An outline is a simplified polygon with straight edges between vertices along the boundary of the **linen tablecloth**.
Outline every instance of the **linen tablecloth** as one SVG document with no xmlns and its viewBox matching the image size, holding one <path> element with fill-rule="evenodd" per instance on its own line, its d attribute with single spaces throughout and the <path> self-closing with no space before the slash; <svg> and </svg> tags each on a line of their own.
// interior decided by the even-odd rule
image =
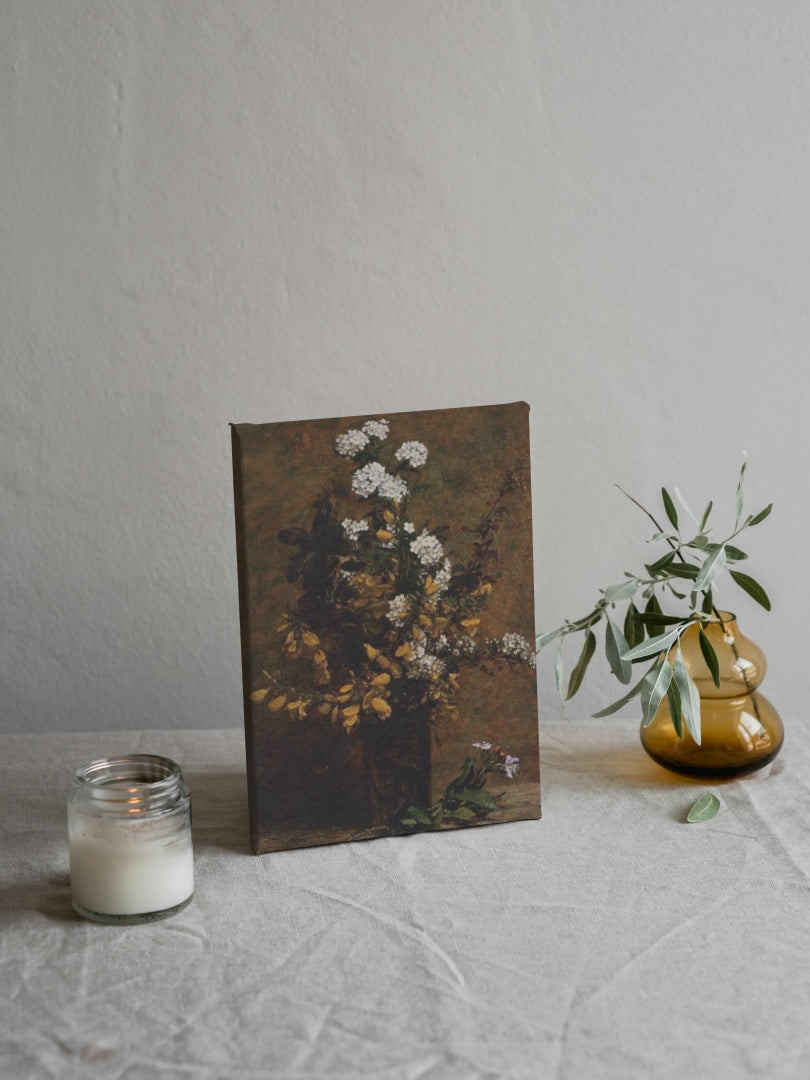
<svg viewBox="0 0 810 1080">
<path fill-rule="evenodd" d="M 809 1077 L 810 1071 L 810 888 L 808 884 L 810 725 L 788 720 L 785 749 L 768 770 L 741 780 L 708 784 L 677 778 L 645 757 L 632 721 L 544 723 L 541 732 L 543 820 L 254 856 L 248 848 L 243 740 L 240 730 L 2 736 L 0 740 L 1 1078 L 223 1080 L 253 1078 L 383 1078 L 387 1080 L 482 1080 L 492 1078 Z M 64 803 L 74 769 L 94 757 L 137 751 L 165 754 L 181 762 L 193 793 L 196 897 L 183 913 L 162 923 L 124 928 L 95 925 L 73 915 L 70 904 Z M 722 810 L 712 822 L 687 826 L 685 813 L 704 788 L 719 794 Z"/>
</svg>

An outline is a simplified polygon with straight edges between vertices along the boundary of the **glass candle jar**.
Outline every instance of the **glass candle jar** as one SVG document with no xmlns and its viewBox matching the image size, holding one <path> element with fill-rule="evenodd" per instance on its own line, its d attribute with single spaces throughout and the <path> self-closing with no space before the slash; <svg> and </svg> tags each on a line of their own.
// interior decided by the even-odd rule
<svg viewBox="0 0 810 1080">
<path fill-rule="evenodd" d="M 191 901 L 194 885 L 191 833 L 190 794 L 177 764 L 166 757 L 136 754 L 93 761 L 76 772 L 68 802 L 68 831 L 73 908 L 85 917 L 102 923 L 131 924 L 163 919 L 180 911 Z"/>
</svg>

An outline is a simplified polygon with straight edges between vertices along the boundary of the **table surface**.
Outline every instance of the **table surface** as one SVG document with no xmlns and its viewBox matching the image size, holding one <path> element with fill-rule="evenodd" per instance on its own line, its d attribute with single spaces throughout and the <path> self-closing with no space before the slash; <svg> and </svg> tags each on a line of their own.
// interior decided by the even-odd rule
<svg viewBox="0 0 810 1080">
<path fill-rule="evenodd" d="M 801 1077 L 810 1077 L 809 790 L 810 724 L 786 723 L 786 747 L 769 769 L 740 780 L 705 785 L 669 774 L 643 755 L 634 722 L 547 722 L 541 729 L 543 820 L 254 856 L 248 846 L 242 733 L 238 730 L 1 736 L 0 959 L 3 980 L 0 1073 L 4 1080 L 123 1078 L 382 1078 L 386 1080 L 480 1080 L 495 1078 Z M 97 756 L 136 751 L 165 754 L 181 762 L 193 795 L 196 893 L 186 911 L 162 923 L 124 928 L 94 925 L 75 916 L 70 906 L 64 801 L 74 768 Z M 687 826 L 685 812 L 705 788 L 716 791 L 723 807 L 712 822 Z"/>
</svg>

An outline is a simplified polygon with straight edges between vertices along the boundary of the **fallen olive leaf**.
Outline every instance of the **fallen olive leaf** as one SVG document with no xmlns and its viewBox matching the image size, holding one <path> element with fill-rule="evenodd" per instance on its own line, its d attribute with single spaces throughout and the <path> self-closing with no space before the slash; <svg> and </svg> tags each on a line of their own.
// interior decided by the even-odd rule
<svg viewBox="0 0 810 1080">
<path fill-rule="evenodd" d="M 688 823 L 699 823 L 712 819 L 717 813 L 720 807 L 719 799 L 713 794 L 706 792 L 694 803 L 689 812 L 686 819 Z"/>
</svg>

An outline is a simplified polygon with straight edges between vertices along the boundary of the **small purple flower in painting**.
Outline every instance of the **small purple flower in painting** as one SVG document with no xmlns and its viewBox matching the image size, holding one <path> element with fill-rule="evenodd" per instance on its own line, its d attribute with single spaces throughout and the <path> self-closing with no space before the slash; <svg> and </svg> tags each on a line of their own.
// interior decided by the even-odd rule
<svg viewBox="0 0 810 1080">
<path fill-rule="evenodd" d="M 483 762 L 483 776 L 488 772 L 497 770 L 505 773 L 509 779 L 515 779 L 519 770 L 519 757 L 508 754 L 501 746 L 488 741 L 473 742 L 472 746 L 482 752 Z"/>
<path fill-rule="evenodd" d="M 504 762 L 498 766 L 503 769 L 509 779 L 514 779 L 519 769 L 519 758 L 510 755 L 506 755 Z"/>
</svg>

